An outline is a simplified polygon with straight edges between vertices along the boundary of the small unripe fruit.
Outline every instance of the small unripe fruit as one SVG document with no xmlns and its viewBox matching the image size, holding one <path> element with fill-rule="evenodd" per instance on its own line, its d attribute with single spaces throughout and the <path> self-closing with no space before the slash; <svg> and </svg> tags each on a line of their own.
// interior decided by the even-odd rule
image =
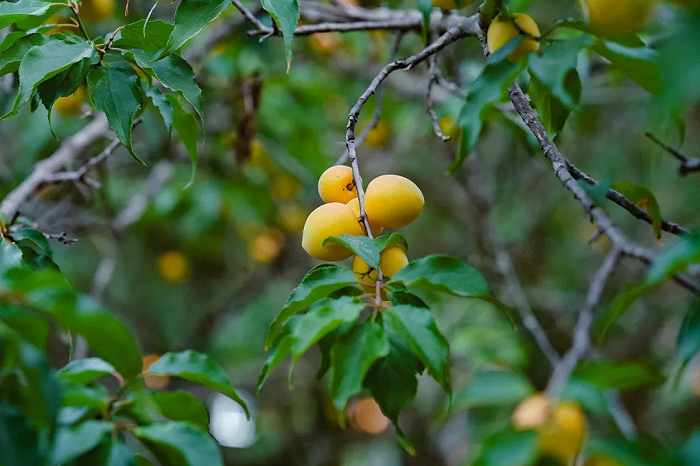
<svg viewBox="0 0 700 466">
<path fill-rule="evenodd" d="M 371 181 L 367 188 L 365 196 L 365 210 L 370 219 L 377 225 L 389 228 L 400 228 L 413 222 L 422 212 L 424 205 L 424 198 L 420 189 L 410 180 L 404 177 L 396 175 L 382 175 Z"/>
<path fill-rule="evenodd" d="M 388 247 L 380 253 L 380 266 L 384 279 L 387 280 L 394 276 L 397 272 L 409 263 L 406 253 L 399 245 L 393 245 Z M 376 270 L 368 265 L 363 259 L 356 255 L 353 259 L 352 268 L 353 272 L 361 284 L 370 286 L 374 284 L 378 278 Z"/>
<path fill-rule="evenodd" d="M 354 183 L 352 169 L 346 166 L 339 165 L 330 167 L 323 173 L 319 179 L 318 186 L 319 195 L 324 202 L 329 203 L 336 202 L 345 204 L 357 196 L 357 191 Z"/>
<path fill-rule="evenodd" d="M 487 43 L 491 53 L 495 52 L 511 40 L 522 34 L 518 28 L 533 37 L 539 37 L 540 32 L 536 22 L 529 15 L 522 13 L 515 13 L 512 19 L 506 19 L 500 16 L 494 19 L 489 27 L 487 34 Z M 528 37 L 525 37 L 515 50 L 508 57 L 511 61 L 515 61 L 521 58 L 527 54 L 538 50 L 540 45 L 538 41 Z M 518 27 L 513 23 L 517 23 Z"/>
<path fill-rule="evenodd" d="M 340 203 L 328 203 L 317 208 L 309 215 L 305 223 L 302 234 L 302 247 L 308 254 L 317 259 L 327 261 L 338 261 L 350 257 L 351 251 L 337 243 L 330 243 L 323 245 L 324 240 L 332 236 L 339 236 L 345 234 L 357 236 L 363 236 L 363 232 L 354 213 L 347 205 Z"/>
<path fill-rule="evenodd" d="M 584 14 L 588 20 L 589 28 L 592 32 L 604 35 L 612 36 L 625 34 L 636 31 L 642 28 L 646 22 L 654 6 L 655 0 L 584 0 Z"/>
<path fill-rule="evenodd" d="M 58 98 L 55 102 L 53 106 L 61 116 L 75 116 L 81 114 L 82 105 L 86 100 L 87 94 L 84 86 L 80 86 L 74 93 L 68 96 Z"/>
<path fill-rule="evenodd" d="M 366 230 L 363 222 L 359 220 L 361 213 L 360 207 L 359 198 L 355 198 L 348 202 L 346 206 L 350 207 L 356 216 L 364 233 L 366 234 Z M 383 227 L 376 225 L 369 217 L 370 226 L 373 237 L 377 237 L 383 231 Z"/>
</svg>

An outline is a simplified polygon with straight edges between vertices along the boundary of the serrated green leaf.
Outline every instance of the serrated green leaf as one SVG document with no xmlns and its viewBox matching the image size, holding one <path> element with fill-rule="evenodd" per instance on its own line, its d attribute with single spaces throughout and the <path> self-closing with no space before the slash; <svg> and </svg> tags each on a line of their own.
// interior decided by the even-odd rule
<svg viewBox="0 0 700 466">
<path fill-rule="evenodd" d="M 504 430 L 493 435 L 486 439 L 484 446 L 479 459 L 476 464 L 479 466 L 530 466 L 534 464 L 538 453 L 538 433 L 535 431 L 522 431 Z"/>
<path fill-rule="evenodd" d="M 592 50 L 610 61 L 611 65 L 640 86 L 649 92 L 654 95 L 658 95 L 662 88 L 662 81 L 661 72 L 658 66 L 659 56 L 658 52 L 648 47 L 638 47 L 626 46 L 616 42 L 597 39 L 593 41 Z"/>
<path fill-rule="evenodd" d="M 0 241 L 0 275 L 1 275 L 12 269 L 22 267 L 22 250 L 14 243 L 9 243 L 5 241 Z"/>
<path fill-rule="evenodd" d="M 132 431 L 134 436 L 144 443 L 153 451 L 154 445 L 165 450 L 168 455 L 174 455 L 180 462 L 184 460 L 183 464 L 192 465 L 223 466 L 223 461 L 219 447 L 212 437 L 205 431 L 200 429 L 194 425 L 186 422 L 168 422 L 168 423 L 137 427 Z"/>
<path fill-rule="evenodd" d="M 463 409 L 487 406 L 514 407 L 525 398 L 535 393 L 535 388 L 526 377 L 518 373 L 507 371 L 490 371 L 478 374 L 472 379 L 466 387 L 455 396 L 454 401 L 455 409 Z"/>
<path fill-rule="evenodd" d="M 69 68 L 74 64 L 86 59 L 94 59 L 98 54 L 90 43 L 75 39 L 56 39 L 52 38 L 47 42 L 30 48 L 24 56 L 19 67 L 20 84 L 17 96 L 10 112 L 0 118 L 4 119 L 16 115 L 22 105 L 28 102 L 38 85 Z"/>
<path fill-rule="evenodd" d="M 526 59 L 513 62 L 507 58 L 510 53 L 515 50 L 522 40 L 523 36 L 518 36 L 507 43 L 488 58 L 481 73 L 470 87 L 463 106 L 460 112 L 459 125 L 462 130 L 458 152 L 448 170 L 451 174 L 460 167 L 478 141 L 485 118 L 490 108 L 502 98 L 507 88 L 521 72 L 525 65 Z"/>
<path fill-rule="evenodd" d="M 175 52 L 181 47 L 190 39 L 196 35 L 208 24 L 218 18 L 220 14 L 231 6 L 230 0 L 182 0 L 178 6 L 174 18 L 174 28 L 158 58 L 162 58 Z"/>
<path fill-rule="evenodd" d="M 64 367 L 57 371 L 57 375 L 59 378 L 81 384 L 88 383 L 100 378 L 117 372 L 113 365 L 99 358 L 92 357 L 74 360 L 70 362 Z"/>
<path fill-rule="evenodd" d="M 162 415 L 173 421 L 188 421 L 206 430 L 209 424 L 209 416 L 203 403 L 198 399 L 188 392 L 180 390 L 179 391 L 154 393 L 152 397 Z"/>
<path fill-rule="evenodd" d="M 166 97 L 172 108 L 173 125 L 180 139 L 183 143 L 190 156 L 192 167 L 190 178 L 184 189 L 190 187 L 194 181 L 198 159 L 197 143 L 200 135 L 198 123 L 195 116 L 184 110 L 179 100 L 173 94 L 168 94 Z"/>
<path fill-rule="evenodd" d="M 26 244 L 38 253 L 52 258 L 52 250 L 46 238 L 43 233 L 35 229 L 27 228 L 22 228 L 12 233 L 13 240 L 21 245 L 22 242 Z"/>
<path fill-rule="evenodd" d="M 300 284 L 291 293 L 281 311 L 271 324 L 266 337 L 265 346 L 268 349 L 277 333 L 277 329 L 292 316 L 317 301 L 335 291 L 348 286 L 356 284 L 357 280 L 351 270 L 332 264 L 321 264 L 311 269 L 302 279 Z"/>
<path fill-rule="evenodd" d="M 24 34 L 21 32 L 10 33 L 3 43 L 5 46 L 0 53 L 0 76 L 10 73 L 16 72 L 19 68 L 21 62 L 28 50 L 35 46 L 44 44 L 47 40 L 47 36 L 35 33 L 20 37 L 10 43 L 6 43 L 12 34 Z"/>
<path fill-rule="evenodd" d="M 87 76 L 93 67 L 98 61 L 98 56 L 92 56 L 78 62 L 65 71 L 44 82 L 38 86 L 37 91 L 41 101 L 48 112 L 49 125 L 51 125 L 51 110 L 53 105 L 58 98 L 72 95 L 81 85 L 85 84 Z"/>
<path fill-rule="evenodd" d="M 371 366 L 379 359 L 388 355 L 390 348 L 388 337 L 380 325 L 370 320 L 365 320 L 362 324 L 357 326 L 349 333 L 336 340 L 331 350 L 331 367 L 330 392 L 337 410 L 341 413 L 350 398 L 361 391 L 365 377 Z M 345 421 L 341 418 L 341 425 Z"/>
<path fill-rule="evenodd" d="M 171 352 L 167 353 L 149 367 L 147 374 L 176 376 L 184 379 L 210 388 L 230 397 L 240 404 L 246 412 L 246 416 L 250 418 L 248 407 L 229 380 L 225 373 L 217 363 L 207 355 L 191 350 L 176 353 Z"/>
<path fill-rule="evenodd" d="M 648 285 L 658 284 L 673 274 L 683 270 L 690 264 L 694 262 L 700 261 L 700 232 L 695 232 L 683 236 L 673 244 L 664 249 L 654 260 L 647 272 L 646 283 Z"/>
<path fill-rule="evenodd" d="M 651 190 L 645 186 L 622 182 L 615 182 L 610 186 L 619 192 L 630 200 L 634 204 L 648 212 L 652 220 L 652 225 L 654 233 L 657 239 L 661 239 L 661 229 L 662 219 L 659 205 L 655 196 Z"/>
<path fill-rule="evenodd" d="M 398 245 L 402 247 L 404 251 L 408 252 L 408 243 L 404 237 L 399 232 L 395 232 L 390 235 L 383 235 L 376 238 L 374 240 L 375 243 L 380 252 L 390 246 L 394 245 Z M 377 264 L 375 267 L 379 265 Z"/>
<path fill-rule="evenodd" d="M 107 412 L 109 405 L 109 393 L 103 385 L 96 384 L 92 385 L 85 385 L 67 380 L 60 379 L 60 389 L 62 406 L 84 407 L 94 409 L 101 413 Z"/>
<path fill-rule="evenodd" d="M 290 335 L 285 335 L 280 338 L 279 342 L 271 346 L 268 351 L 268 356 L 262 368 L 258 378 L 256 390 L 258 394 L 259 394 L 268 377 L 277 366 L 292 353 L 292 346 L 295 338 Z"/>
<path fill-rule="evenodd" d="M 630 390 L 643 387 L 654 388 L 659 386 L 665 381 L 665 377 L 659 369 L 650 366 L 639 362 L 617 362 L 587 361 L 580 364 L 574 371 L 574 375 L 595 385 L 604 388 L 612 388 L 622 390 Z"/>
<path fill-rule="evenodd" d="M 40 0 L 20 0 L 16 2 L 5 1 L 0 3 L 0 29 L 27 18 L 47 16 L 51 8 L 55 6 L 54 4 L 45 2 Z"/>
<path fill-rule="evenodd" d="M 149 21 L 146 26 L 146 20 L 140 20 L 133 23 L 123 26 L 117 34 L 113 43 L 114 47 L 122 49 L 138 49 L 148 54 L 151 54 L 165 48 L 168 40 L 173 30 L 173 25 L 162 21 L 157 20 Z M 144 35 L 144 25 L 146 27 Z"/>
<path fill-rule="evenodd" d="M 394 275 L 389 283 L 401 283 L 408 287 L 413 287 L 429 289 L 435 291 L 443 292 L 463 297 L 480 297 L 491 294 L 489 288 L 480 272 L 457 258 L 441 255 L 430 255 L 410 263 Z"/>
<path fill-rule="evenodd" d="M 111 422 L 92 420 L 88 420 L 74 427 L 65 427 L 58 430 L 52 464 L 57 465 L 62 465 L 70 462 L 96 447 L 105 437 L 109 433 L 113 431 L 115 427 Z"/>
<path fill-rule="evenodd" d="M 338 237 L 329 237 L 323 241 L 323 245 L 333 242 L 343 245 L 361 258 L 372 267 L 375 268 L 379 266 L 380 257 L 380 253 L 378 248 L 374 241 L 366 236 L 355 236 L 346 234 Z"/>
<path fill-rule="evenodd" d="M 356 322 L 365 305 L 352 297 L 345 296 L 338 299 L 324 299 L 314 304 L 307 313 L 299 317 L 293 329 L 293 343 L 292 347 L 293 363 L 297 362 L 306 351 L 323 337 L 336 329 L 345 322 Z"/>
<path fill-rule="evenodd" d="M 104 112 L 111 127 L 124 146 L 139 163 L 143 164 L 142 160 L 134 153 L 132 145 L 132 128 L 136 113 L 141 105 L 141 96 L 137 87 L 138 76 L 131 68 L 112 66 L 100 66 L 92 70 L 88 76 L 88 87 L 91 105 L 96 109 Z"/>
<path fill-rule="evenodd" d="M 300 13 L 298 0 L 261 0 L 261 5 L 270 15 L 280 28 L 283 35 L 286 53 L 287 69 L 288 71 L 290 66 L 292 57 L 292 51 L 291 47 L 296 27 L 299 19 Z"/>
<path fill-rule="evenodd" d="M 168 133 L 172 132 L 173 120 L 173 106 L 163 93 L 157 87 L 153 86 L 146 91 L 146 96 L 149 97 L 154 106 L 158 109 Z M 199 132 L 195 127 L 195 132 L 198 138 Z M 195 151 L 196 149 L 196 143 L 195 145 Z"/>
</svg>

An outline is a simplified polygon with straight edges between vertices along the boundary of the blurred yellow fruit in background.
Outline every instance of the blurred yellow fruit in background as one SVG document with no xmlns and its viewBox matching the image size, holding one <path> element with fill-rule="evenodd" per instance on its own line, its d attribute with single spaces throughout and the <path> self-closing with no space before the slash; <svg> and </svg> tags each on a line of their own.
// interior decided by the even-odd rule
<svg viewBox="0 0 700 466">
<path fill-rule="evenodd" d="M 363 222 L 359 220 L 361 214 L 360 207 L 359 198 L 355 198 L 347 203 L 347 206 L 350 207 L 356 216 L 364 233 L 366 234 L 366 230 Z M 370 222 L 370 226 L 373 237 L 378 236 L 384 228 L 380 226 L 373 223 L 371 218 L 369 218 Z"/>
<path fill-rule="evenodd" d="M 374 127 L 368 133 L 366 137 L 365 142 L 368 146 L 376 148 L 382 147 L 386 145 L 391 141 L 392 135 L 391 127 L 386 123 L 380 119 Z"/>
<path fill-rule="evenodd" d="M 651 13 L 656 0 L 584 0 L 582 6 L 589 25 L 589 29 L 593 32 L 605 35 L 619 35 L 637 31 L 643 27 Z"/>
<path fill-rule="evenodd" d="M 97 22 L 102 21 L 112 16 L 116 8 L 115 0 L 83 0 L 79 10 L 81 18 L 91 22 Z"/>
<path fill-rule="evenodd" d="M 303 228 L 302 239 L 302 247 L 308 254 L 317 259 L 327 261 L 338 261 L 350 257 L 351 251 L 337 243 L 330 243 L 323 246 L 324 240 L 332 236 L 339 236 L 345 234 L 360 236 L 364 234 L 353 211 L 346 204 L 338 203 L 329 203 L 316 208 L 308 217 Z"/>
<path fill-rule="evenodd" d="M 358 430 L 369 434 L 376 435 L 385 431 L 389 425 L 390 421 L 381 411 L 381 409 L 374 399 L 370 397 L 364 397 L 353 404 L 348 411 L 348 417 L 351 425 Z"/>
<path fill-rule="evenodd" d="M 169 379 L 169 375 L 144 375 L 144 381 L 147 387 L 148 388 L 154 390 L 161 390 L 167 386 Z M 154 354 L 143 355 L 142 362 L 142 372 L 145 374 L 153 363 L 155 363 L 161 356 Z"/>
<path fill-rule="evenodd" d="M 309 39 L 309 43 L 312 49 L 319 54 L 330 55 L 337 51 L 343 40 L 339 32 L 329 32 L 327 33 L 314 34 Z"/>
<path fill-rule="evenodd" d="M 399 245 L 392 245 L 383 250 L 380 254 L 380 268 L 382 272 L 384 280 L 388 280 L 409 263 L 406 253 Z M 378 277 L 376 270 L 368 265 L 363 259 L 356 255 L 353 259 L 352 266 L 353 273 L 362 284 L 373 286 Z"/>
<path fill-rule="evenodd" d="M 487 43 L 491 53 L 495 52 L 511 40 L 522 34 L 518 28 L 533 37 L 539 37 L 540 33 L 539 29 L 536 23 L 529 15 L 522 13 L 515 13 L 512 19 L 501 16 L 494 19 L 489 27 L 487 34 Z M 508 57 L 510 60 L 515 61 L 530 53 L 539 49 L 539 41 L 526 37 Z M 515 26 L 514 22 L 519 26 Z"/>
<path fill-rule="evenodd" d="M 248 243 L 248 254 L 256 261 L 262 263 L 270 263 L 279 256 L 284 246 L 285 241 L 284 236 L 279 230 L 273 229 L 269 229 L 259 233 Z"/>
<path fill-rule="evenodd" d="M 451 138 L 450 143 L 458 143 L 460 129 L 455 120 L 451 115 L 446 115 L 438 120 L 439 127 L 443 134 Z"/>
<path fill-rule="evenodd" d="M 274 199 L 283 200 L 291 200 L 297 196 L 301 189 L 299 181 L 293 176 L 287 173 L 283 173 L 273 178 L 270 188 L 271 195 Z"/>
<path fill-rule="evenodd" d="M 158 272 L 161 277 L 166 280 L 177 283 L 181 283 L 185 281 L 189 273 L 189 260 L 179 251 L 175 250 L 166 252 L 160 255 L 157 261 Z"/>
<path fill-rule="evenodd" d="M 58 33 L 63 33 L 73 29 L 70 19 L 65 16 L 58 14 L 54 14 L 48 18 L 43 24 L 56 24 L 59 25 L 45 32 L 46 35 L 50 35 Z M 64 24 L 68 26 L 60 26 Z"/>
<path fill-rule="evenodd" d="M 321 198 L 324 202 L 329 203 L 335 202 L 345 204 L 357 196 L 357 190 L 354 184 L 352 169 L 347 166 L 338 165 L 328 168 L 320 177 L 318 183 L 318 191 Z"/>
<path fill-rule="evenodd" d="M 397 175 L 382 175 L 370 181 L 365 194 L 365 210 L 370 219 L 379 226 L 390 228 L 400 228 L 413 222 L 422 212 L 424 205 L 424 198 L 422 192 L 410 179 Z"/>
<path fill-rule="evenodd" d="M 277 217 L 278 223 L 287 233 L 295 233 L 302 230 L 307 217 L 309 213 L 306 209 L 296 204 L 287 204 L 289 205 L 284 205 L 278 208 Z"/>
<path fill-rule="evenodd" d="M 75 116 L 81 114 L 82 105 L 87 100 L 87 94 L 85 86 L 80 86 L 74 93 L 69 96 L 58 98 L 52 107 L 62 116 Z"/>
</svg>

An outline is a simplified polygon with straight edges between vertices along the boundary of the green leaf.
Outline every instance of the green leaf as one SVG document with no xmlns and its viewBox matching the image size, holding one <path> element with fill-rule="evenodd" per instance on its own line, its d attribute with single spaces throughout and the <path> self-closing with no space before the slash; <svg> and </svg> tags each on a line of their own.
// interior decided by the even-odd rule
<svg viewBox="0 0 700 466">
<path fill-rule="evenodd" d="M 231 383 L 223 370 L 216 362 L 207 355 L 191 350 L 176 353 L 171 352 L 167 353 L 149 367 L 148 374 L 177 376 L 184 379 L 210 388 L 230 397 L 240 404 L 244 409 L 248 418 L 250 417 L 247 406 Z"/>
<path fill-rule="evenodd" d="M 661 71 L 663 84 L 660 97 L 663 104 L 670 109 L 671 113 L 678 119 L 685 114 L 684 110 L 695 103 L 700 95 L 700 89 L 697 85 L 700 75 L 700 51 L 695 45 L 700 42 L 700 15 L 696 14 L 678 15 L 679 21 L 673 26 L 670 36 L 663 43 L 659 52 L 659 67 Z"/>
<path fill-rule="evenodd" d="M 195 116 L 184 110 L 179 100 L 173 94 L 168 94 L 166 97 L 172 108 L 173 125 L 190 156 L 192 167 L 190 179 L 186 185 L 185 189 L 192 185 L 196 172 L 196 168 L 198 161 L 197 141 L 199 140 L 199 126 Z"/>
<path fill-rule="evenodd" d="M 595 206 L 601 208 L 604 206 L 607 199 L 607 195 L 612 184 L 612 180 L 609 176 L 597 182 L 594 186 L 582 180 L 577 180 L 578 183 L 584 190 L 592 200 Z"/>
<path fill-rule="evenodd" d="M 16 72 L 19 68 L 21 62 L 28 50 L 35 46 L 42 45 L 48 40 L 47 36 L 41 34 L 33 33 L 17 39 L 0 52 L 0 76 L 10 73 Z"/>
<path fill-rule="evenodd" d="M 292 51 L 291 47 L 295 30 L 300 16 L 299 5 L 298 0 L 261 0 L 262 7 L 267 11 L 280 28 L 283 34 L 286 52 L 287 70 L 288 71 L 291 63 L 292 55 Z"/>
<path fill-rule="evenodd" d="M 326 335 L 346 322 L 356 322 L 365 305 L 352 297 L 346 296 L 337 299 L 324 299 L 314 304 L 307 313 L 299 317 L 294 327 L 292 335 L 293 339 L 292 351 L 294 364 L 313 345 Z"/>
<path fill-rule="evenodd" d="M 17 2 L 10 2 L 8 1 L 0 2 L 0 29 L 18 22 L 27 18 L 47 16 L 49 13 L 49 9 L 56 5 L 38 0 L 20 0 Z"/>
<path fill-rule="evenodd" d="M 678 333 L 676 347 L 677 355 L 681 362 L 681 371 L 700 350 L 700 300 L 695 299 L 691 307 L 685 315 Z"/>
<path fill-rule="evenodd" d="M 4 119 L 16 115 L 22 105 L 28 102 L 38 85 L 69 68 L 74 64 L 86 59 L 93 60 L 97 57 L 97 52 L 90 43 L 75 39 L 70 39 L 61 40 L 52 38 L 48 42 L 33 47 L 27 51 L 19 67 L 20 84 L 17 96 L 10 112 L 0 118 Z"/>
<path fill-rule="evenodd" d="M 565 106 L 541 83 L 537 77 L 532 76 L 528 88 L 528 94 L 531 98 L 538 115 L 541 121 L 551 138 L 556 138 L 562 130 L 572 110 Z M 582 89 L 581 81 L 577 71 L 573 69 L 565 76 L 563 85 L 576 103 L 580 100 Z"/>
<path fill-rule="evenodd" d="M 51 110 L 53 105 L 58 98 L 68 96 L 77 91 L 79 87 L 85 83 L 88 73 L 98 61 L 98 57 L 95 55 L 82 60 L 72 66 L 67 70 L 62 72 L 39 85 L 37 89 L 38 94 L 48 113 L 49 124 L 51 124 Z"/>
<path fill-rule="evenodd" d="M 465 388 L 455 396 L 454 403 L 456 409 L 466 409 L 474 407 L 492 406 L 501 407 L 514 407 L 525 398 L 535 393 L 535 388 L 526 377 L 518 373 L 507 371 L 491 371 L 477 374 Z"/>
<path fill-rule="evenodd" d="M 430 16 L 432 12 L 433 8 L 432 0 L 418 0 L 418 8 L 422 15 L 422 19 L 421 32 L 423 42 L 427 43 L 428 34 L 430 26 Z"/>
<path fill-rule="evenodd" d="M 380 251 L 374 241 L 366 236 L 356 236 L 344 234 L 339 237 L 329 237 L 323 241 L 323 245 L 325 245 L 332 242 L 341 244 L 363 259 L 369 266 L 375 268 L 379 266 L 380 256 Z"/>
<path fill-rule="evenodd" d="M 70 329 L 84 337 L 92 351 L 111 364 L 128 381 L 140 374 L 142 369 L 142 362 L 139 347 L 131 331 L 115 316 L 101 307 L 95 300 L 85 295 L 78 298 L 75 316 L 70 324 Z"/>
<path fill-rule="evenodd" d="M 178 6 L 174 18 L 174 28 L 165 46 L 157 58 L 162 58 L 175 52 L 190 39 L 196 35 L 208 24 L 215 20 L 224 11 L 231 6 L 230 0 L 182 0 Z"/>
<path fill-rule="evenodd" d="M 257 393 L 259 394 L 268 377 L 277 366 L 292 353 L 292 346 L 295 340 L 291 335 L 283 335 L 279 340 L 279 342 L 271 346 L 268 351 L 268 356 L 262 368 L 258 378 L 256 389 Z"/>
<path fill-rule="evenodd" d="M 481 73 L 470 87 L 459 117 L 459 125 L 462 131 L 458 152 L 448 170 L 451 174 L 460 167 L 478 141 L 485 118 L 489 111 L 503 96 L 507 88 L 516 78 L 524 67 L 525 59 L 514 62 L 506 58 L 510 53 L 515 50 L 522 40 L 523 36 L 518 36 L 507 43 L 488 58 Z"/>
<path fill-rule="evenodd" d="M 178 459 L 165 464 L 177 464 L 196 465 L 219 466 L 223 465 L 221 453 L 217 444 L 211 436 L 194 425 L 186 422 L 168 422 L 168 423 L 137 427 L 132 431 L 134 436 L 146 444 L 150 450 L 160 450 L 165 451 L 167 456 Z"/>
<path fill-rule="evenodd" d="M 104 112 L 111 127 L 124 146 L 139 163 L 143 163 L 133 151 L 132 142 L 132 127 L 136 113 L 141 105 L 141 96 L 137 87 L 138 75 L 129 67 L 101 66 L 92 70 L 88 76 L 88 87 L 91 105 L 96 109 Z"/>
<path fill-rule="evenodd" d="M 357 326 L 348 334 L 344 335 L 336 341 L 331 350 L 331 366 L 332 370 L 330 382 L 330 391 L 335 406 L 339 413 L 344 409 L 349 398 L 361 391 L 365 376 L 374 362 L 383 357 L 388 355 L 390 347 L 388 338 L 380 325 L 370 320 L 365 320 L 362 324 Z M 344 420 L 341 415 L 340 422 L 344 425 Z"/>
<path fill-rule="evenodd" d="M 52 252 L 49 244 L 43 233 L 35 229 L 27 228 L 23 228 L 12 233 L 12 239 L 17 243 L 24 243 L 26 244 L 37 253 L 52 257 Z"/>
<path fill-rule="evenodd" d="M 271 325 L 266 337 L 265 348 L 269 348 L 277 333 L 276 330 L 286 321 L 295 314 L 322 298 L 337 290 L 357 283 L 357 279 L 351 271 L 346 268 L 331 264 L 321 264 L 311 269 L 302 279 L 301 283 L 291 293 L 282 309 Z"/>
<path fill-rule="evenodd" d="M 204 116 L 201 97 L 201 90 L 195 80 L 195 75 L 193 70 L 187 61 L 177 55 L 169 55 L 157 60 L 155 54 L 150 55 L 139 50 L 125 52 L 125 55 L 134 60 L 145 72 L 159 80 L 165 87 L 181 95 L 192 105 L 199 115 L 204 125 Z"/>
<path fill-rule="evenodd" d="M 158 109 L 160 113 L 168 133 L 172 132 L 173 120 L 173 106 L 165 95 L 157 87 L 153 86 L 146 91 L 146 96 L 149 97 L 154 106 Z M 193 131 L 190 129 L 187 134 L 194 133 L 198 139 L 199 133 L 196 126 Z M 193 143 L 189 140 L 186 147 L 189 152 Z M 196 152 L 196 141 L 195 139 L 194 147 Z M 179 137 L 183 140 L 183 136 Z"/>
<path fill-rule="evenodd" d="M 152 397 L 163 416 L 173 421 L 187 421 L 200 427 L 205 430 L 208 428 L 209 418 L 206 408 L 201 401 L 188 392 L 183 391 L 154 393 Z"/>
<path fill-rule="evenodd" d="M 665 380 L 664 375 L 657 369 L 641 363 L 635 362 L 621 362 L 617 363 L 609 362 L 595 362 L 589 361 L 579 365 L 574 372 L 574 376 L 584 379 L 593 384 L 603 388 L 612 388 L 622 390 L 630 390 L 643 387 L 654 388 L 662 384 Z"/>
<path fill-rule="evenodd" d="M 634 204 L 648 212 L 652 220 L 652 228 L 657 239 L 661 239 L 661 229 L 662 219 L 659 204 L 653 192 L 647 187 L 630 183 L 619 182 L 615 182 L 610 186 L 619 192 L 630 200 Z"/>
<path fill-rule="evenodd" d="M 651 285 L 657 284 L 663 281 L 672 275 L 683 270 L 690 264 L 694 262 L 700 261 L 700 232 L 696 232 L 685 235 L 673 244 L 669 246 L 660 254 L 656 257 L 647 272 L 646 284 Z"/>
<path fill-rule="evenodd" d="M 58 382 L 53 371 L 49 365 L 43 352 L 24 341 L 20 341 L 18 359 L 20 363 L 23 385 L 20 396 L 21 400 L 19 407 L 32 420 L 35 425 L 54 429 L 60 407 L 60 396 Z"/>
<path fill-rule="evenodd" d="M 408 252 L 408 243 L 401 233 L 395 232 L 390 235 L 383 235 L 376 238 L 374 240 L 375 243 L 380 252 L 392 245 L 398 245 L 402 247 L 404 251 Z M 378 264 L 375 266 L 374 267 L 378 266 Z"/>
<path fill-rule="evenodd" d="M 115 367 L 100 358 L 91 358 L 78 359 L 70 362 L 56 373 L 59 378 L 81 384 L 85 384 L 116 372 Z"/>
<path fill-rule="evenodd" d="M 4 433 L 0 437 L 0 450 L 2 453 L 3 466 L 20 466 L 46 464 L 42 454 L 37 433 L 31 425 L 29 420 L 15 407 L 0 401 L 0 432 Z"/>
<path fill-rule="evenodd" d="M 658 66 L 659 53 L 651 48 L 645 47 L 634 47 L 626 46 L 616 42 L 597 39 L 593 41 L 592 50 L 608 60 L 612 66 L 621 72 L 630 79 L 655 96 L 660 93 L 662 86 L 661 72 Z"/>
<path fill-rule="evenodd" d="M 608 402 L 605 395 L 605 390 L 585 380 L 573 376 L 567 383 L 559 398 L 562 400 L 570 400 L 575 402 L 581 406 L 585 412 L 597 415 L 610 417 L 610 410 Z"/>
<path fill-rule="evenodd" d="M 451 385 L 449 371 L 449 344 L 438 328 L 431 312 L 427 307 L 404 304 L 396 304 L 382 313 L 384 320 L 408 345 L 416 356 L 425 364 L 430 374 L 443 388 L 446 392 L 451 393 Z"/>
<path fill-rule="evenodd" d="M 613 323 L 617 321 L 621 316 L 625 314 L 636 300 L 652 288 L 643 284 L 635 284 L 627 287 L 615 297 L 609 307 L 601 317 L 597 323 L 598 333 L 598 342 L 602 340 Z"/>
<path fill-rule="evenodd" d="M 89 385 L 84 385 L 74 382 L 66 380 L 61 380 L 60 386 L 61 402 L 63 406 L 71 406 L 83 408 L 84 407 L 96 409 L 101 413 L 107 412 L 109 405 L 109 394 L 104 386 L 99 384 Z"/>
<path fill-rule="evenodd" d="M 23 266 L 22 257 L 22 250 L 14 243 L 9 243 L 5 241 L 0 241 L 0 275 L 4 274 L 9 270 Z"/>
<path fill-rule="evenodd" d="M 62 465 L 70 462 L 94 448 L 103 440 L 106 435 L 114 430 L 114 425 L 109 422 L 93 420 L 88 420 L 74 427 L 60 428 L 58 431 L 52 464 L 57 465 Z"/>
<path fill-rule="evenodd" d="M 142 50 L 146 53 L 151 54 L 165 48 L 169 38 L 173 30 L 173 25 L 159 20 L 149 21 L 146 27 L 145 36 L 144 31 L 145 20 L 140 20 L 133 23 L 123 26 L 117 34 L 113 43 L 114 47 L 122 49 L 138 49 Z"/>
<path fill-rule="evenodd" d="M 476 464 L 479 466 L 529 466 L 533 464 L 537 458 L 538 434 L 536 431 L 522 431 L 504 430 L 490 437 L 486 440 L 478 462 Z"/>
</svg>

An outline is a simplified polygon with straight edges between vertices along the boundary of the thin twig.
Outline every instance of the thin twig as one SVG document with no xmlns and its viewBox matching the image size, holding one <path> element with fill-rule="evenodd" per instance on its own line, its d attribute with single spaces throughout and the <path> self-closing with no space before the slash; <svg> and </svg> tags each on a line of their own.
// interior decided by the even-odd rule
<svg viewBox="0 0 700 466">
<path fill-rule="evenodd" d="M 677 158 L 681 163 L 679 170 L 680 175 L 684 176 L 691 172 L 700 171 L 700 158 L 690 158 L 679 151 L 658 139 L 651 133 L 648 132 L 644 135 L 658 145 L 667 152 Z"/>
<path fill-rule="evenodd" d="M 433 130 L 436 136 L 444 142 L 447 142 L 452 138 L 444 134 L 439 126 L 438 117 L 434 109 L 434 104 L 432 94 L 433 86 L 438 83 L 437 64 L 437 55 L 433 55 L 428 58 L 429 68 L 429 78 L 426 97 L 427 103 L 427 112 L 431 119 Z"/>
</svg>

